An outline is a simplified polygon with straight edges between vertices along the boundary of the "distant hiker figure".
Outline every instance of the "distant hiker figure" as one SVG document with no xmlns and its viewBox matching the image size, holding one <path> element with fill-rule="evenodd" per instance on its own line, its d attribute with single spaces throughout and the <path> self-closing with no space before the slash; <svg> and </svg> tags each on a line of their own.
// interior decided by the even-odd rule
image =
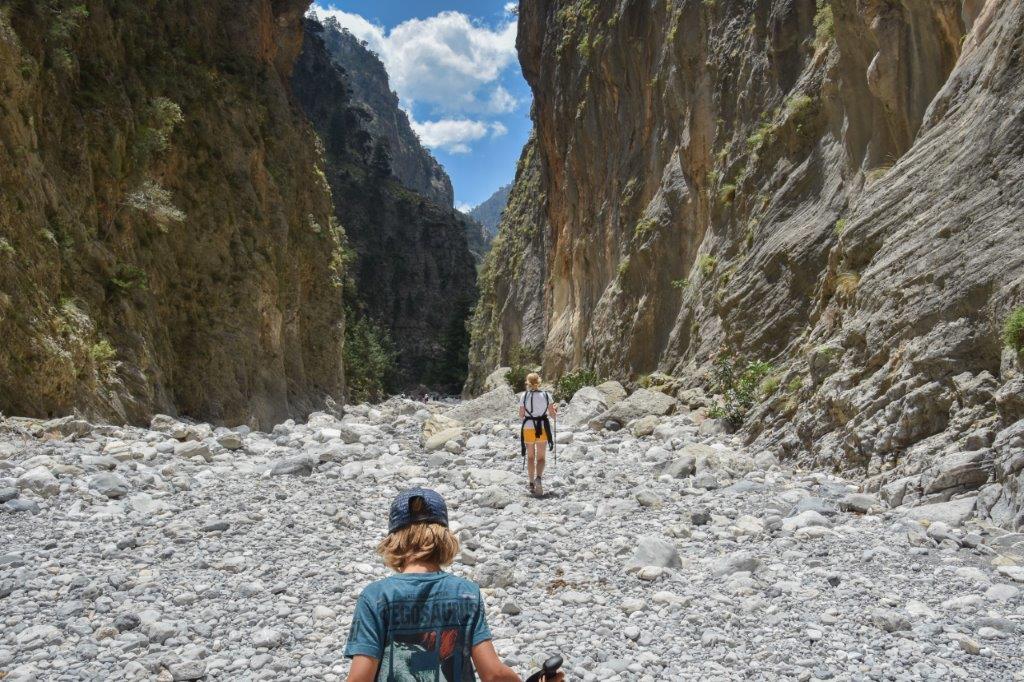
<svg viewBox="0 0 1024 682">
<path fill-rule="evenodd" d="M 554 444 L 553 432 L 550 417 L 557 417 L 557 405 L 548 392 L 540 390 L 541 378 L 537 373 L 530 373 L 526 379 L 526 390 L 521 397 L 519 405 L 519 416 L 522 421 L 520 437 L 522 455 L 526 461 L 528 477 L 528 488 L 532 494 L 539 497 L 543 495 L 542 477 L 545 467 L 546 448 L 548 443 Z"/>
</svg>

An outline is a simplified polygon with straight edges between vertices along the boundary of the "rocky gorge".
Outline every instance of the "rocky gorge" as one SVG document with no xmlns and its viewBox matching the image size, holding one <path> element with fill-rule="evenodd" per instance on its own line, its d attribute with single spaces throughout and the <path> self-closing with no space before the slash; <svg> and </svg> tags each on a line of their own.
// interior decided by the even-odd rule
<svg viewBox="0 0 1024 682">
<path fill-rule="evenodd" d="M 612 382 L 580 390 L 557 422 L 558 449 L 546 475 L 547 498 L 530 498 L 523 483 L 511 390 L 502 386 L 471 402 L 420 403 L 395 397 L 379 405 L 348 405 L 343 416 L 315 413 L 305 423 L 287 421 L 263 432 L 155 417 L 148 428 L 106 426 L 71 418 L 44 421 L 13 417 L 0 422 L 0 676 L 5 680 L 344 680 L 342 648 L 359 589 L 387 572 L 372 550 L 386 530 L 386 504 L 399 489 L 426 484 L 445 494 L 462 548 L 452 571 L 480 582 L 497 650 L 523 674 L 552 653 L 562 653 L 571 680 L 764 680 L 1024 679 L 1024 537 L 971 517 L 963 500 L 902 509 L 838 476 L 791 467 L 766 450 L 751 450 L 662 394 L 642 389 L 631 394 Z"/>
<path fill-rule="evenodd" d="M 815 467 L 842 472 L 895 499 L 937 501 L 971 489 L 979 493 L 978 513 L 1012 529 L 1022 527 L 1024 392 L 1019 318 L 1024 318 L 1024 237 L 1021 208 L 1020 52 L 1024 49 L 1024 5 L 1016 1 L 829 0 L 628 2 L 526 0 L 520 4 L 518 55 L 534 95 L 534 133 L 523 154 L 495 246 L 481 274 L 481 297 L 473 318 L 468 395 L 478 392 L 493 369 L 525 356 L 553 377 L 581 368 L 640 386 L 656 375 L 680 398 L 696 384 L 714 392 L 713 367 L 720 357 L 734 357 L 772 369 L 740 431 L 745 442 Z M 961 462 L 964 475 L 934 480 L 935 470 Z"/>
</svg>

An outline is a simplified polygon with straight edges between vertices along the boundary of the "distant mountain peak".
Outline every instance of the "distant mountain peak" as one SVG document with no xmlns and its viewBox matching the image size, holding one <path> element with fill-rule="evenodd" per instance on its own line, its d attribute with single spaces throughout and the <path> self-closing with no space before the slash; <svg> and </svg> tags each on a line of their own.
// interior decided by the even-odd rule
<svg viewBox="0 0 1024 682">
<path fill-rule="evenodd" d="M 469 211 L 468 215 L 481 224 L 492 238 L 497 235 L 502 214 L 506 206 L 512 186 L 510 183 L 499 188 L 486 200 Z"/>
</svg>

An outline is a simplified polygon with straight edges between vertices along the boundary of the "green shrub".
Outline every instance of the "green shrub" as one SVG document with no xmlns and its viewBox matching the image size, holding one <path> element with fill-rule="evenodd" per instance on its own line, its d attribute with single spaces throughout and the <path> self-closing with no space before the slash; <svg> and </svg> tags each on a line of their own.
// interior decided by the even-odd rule
<svg viewBox="0 0 1024 682">
<path fill-rule="evenodd" d="M 114 373 L 115 367 L 114 362 L 118 356 L 118 351 L 112 346 L 110 341 L 103 339 L 89 346 L 89 356 L 96 367 L 96 372 L 101 375 L 109 375 Z"/>
<path fill-rule="evenodd" d="M 367 316 L 348 310 L 346 314 L 345 342 L 343 352 L 343 357 L 349 402 L 357 403 L 382 400 L 395 370 L 396 354 L 387 329 Z"/>
<path fill-rule="evenodd" d="M 817 10 L 813 22 L 816 30 L 815 41 L 815 47 L 820 48 L 825 47 L 834 39 L 835 33 L 834 17 L 832 8 L 829 0 L 817 0 Z"/>
<path fill-rule="evenodd" d="M 16 250 L 5 237 L 0 237 L 0 255 L 13 256 L 16 252 Z"/>
<path fill-rule="evenodd" d="M 711 255 L 705 254 L 698 259 L 698 267 L 704 276 L 710 276 L 716 268 L 718 262 L 716 257 Z"/>
<path fill-rule="evenodd" d="M 657 221 L 650 217 L 646 218 L 643 218 L 637 222 L 634 228 L 634 238 L 641 241 L 645 240 L 649 234 L 657 228 Z"/>
<path fill-rule="evenodd" d="M 571 399 L 574 394 L 583 387 L 590 386 L 595 386 L 601 382 L 598 374 L 591 369 L 579 368 L 561 376 L 556 382 L 555 389 L 554 398 L 559 401 Z"/>
<path fill-rule="evenodd" d="M 171 193 L 167 190 L 157 181 L 147 178 L 136 190 L 128 194 L 124 202 L 125 205 L 146 215 L 154 221 L 162 233 L 167 233 L 169 224 L 185 222 L 186 214 L 172 203 Z"/>
<path fill-rule="evenodd" d="M 617 268 L 617 276 L 620 278 L 624 277 L 628 272 L 629 267 L 630 263 L 630 258 L 631 257 L 627 256 L 621 260 Z"/>
<path fill-rule="evenodd" d="M 750 409 L 763 394 L 761 390 L 763 384 L 774 369 L 771 364 L 761 361 L 744 362 L 729 354 L 723 354 L 715 361 L 712 371 L 712 379 L 713 389 L 722 395 L 722 402 L 712 407 L 708 414 L 714 418 L 723 418 L 736 427 L 740 426 Z"/>
<path fill-rule="evenodd" d="M 801 94 L 792 96 L 785 101 L 784 109 L 786 120 L 794 126 L 798 134 L 804 132 L 804 127 L 813 121 L 818 107 L 817 101 L 811 97 L 805 94 Z"/>
<path fill-rule="evenodd" d="M 687 288 L 689 285 L 689 281 L 686 278 L 674 280 L 670 283 L 673 287 L 681 290 Z"/>
<path fill-rule="evenodd" d="M 55 69 L 66 74 L 71 73 L 74 69 L 76 63 L 75 58 L 72 52 L 66 48 L 62 47 L 52 49 L 50 57 L 51 63 Z"/>
<path fill-rule="evenodd" d="M 142 269 L 134 265 L 121 263 L 116 266 L 114 274 L 110 279 L 109 283 L 114 290 L 123 293 L 133 290 L 144 290 L 148 288 L 148 277 L 146 272 Z"/>
<path fill-rule="evenodd" d="M 791 393 L 795 393 L 802 389 L 803 385 L 803 378 L 798 376 L 791 380 L 787 385 L 787 391 Z"/>
<path fill-rule="evenodd" d="M 88 9 L 83 3 L 62 9 L 54 9 L 54 19 L 49 31 L 49 38 L 55 41 L 63 41 L 67 39 L 77 30 L 80 25 L 89 15 Z"/>
<path fill-rule="evenodd" d="M 1019 353 L 1024 351 L 1024 307 L 1018 307 L 1013 310 L 1007 318 L 1003 326 L 1002 339 L 1006 347 L 1010 348 Z"/>
<path fill-rule="evenodd" d="M 719 192 L 719 200 L 722 205 L 730 205 L 734 200 L 737 189 L 736 184 L 728 183 L 722 186 Z"/>
<path fill-rule="evenodd" d="M 774 125 L 770 122 L 763 122 L 755 132 L 748 137 L 747 144 L 750 151 L 756 151 L 765 144 L 770 142 L 775 132 Z"/>
<path fill-rule="evenodd" d="M 761 398 L 765 398 L 773 394 L 778 391 L 781 385 L 781 378 L 776 375 L 772 375 L 765 378 L 761 383 L 758 390 Z"/>
<path fill-rule="evenodd" d="M 844 232 L 846 228 L 846 219 L 841 218 L 835 221 L 834 228 L 834 232 L 837 237 L 841 237 Z"/>
<path fill-rule="evenodd" d="M 509 352 L 509 365 L 510 369 L 505 375 L 505 379 L 514 392 L 525 390 L 526 377 L 529 373 L 533 372 L 537 364 L 535 361 L 536 353 L 522 346 L 516 346 Z"/>
</svg>

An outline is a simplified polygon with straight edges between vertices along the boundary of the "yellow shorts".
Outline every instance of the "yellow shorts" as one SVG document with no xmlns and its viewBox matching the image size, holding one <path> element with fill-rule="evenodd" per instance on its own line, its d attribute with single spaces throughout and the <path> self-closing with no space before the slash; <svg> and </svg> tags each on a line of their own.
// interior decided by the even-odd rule
<svg viewBox="0 0 1024 682">
<path fill-rule="evenodd" d="M 547 432 L 542 429 L 539 437 L 537 436 L 535 428 L 532 423 L 527 423 L 523 428 L 523 439 L 526 445 L 537 443 L 548 443 Z"/>
</svg>

